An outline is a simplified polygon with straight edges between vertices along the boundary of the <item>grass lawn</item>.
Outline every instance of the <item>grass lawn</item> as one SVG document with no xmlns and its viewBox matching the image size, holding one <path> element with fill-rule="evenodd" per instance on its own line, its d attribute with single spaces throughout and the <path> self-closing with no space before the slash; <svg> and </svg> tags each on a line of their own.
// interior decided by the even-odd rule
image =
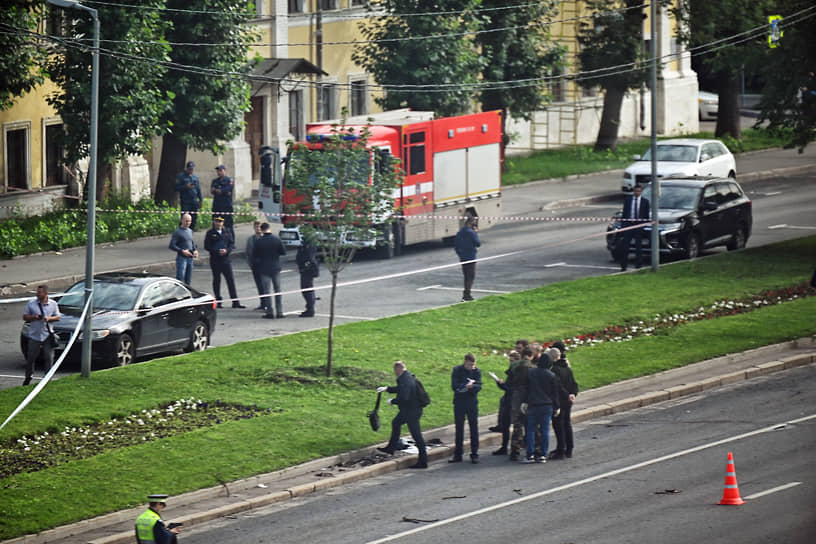
<svg viewBox="0 0 816 544">
<path fill-rule="evenodd" d="M 650 147 L 650 139 L 620 141 L 615 151 L 594 152 L 593 145 L 587 145 L 539 151 L 524 157 L 514 156 L 505 158 L 504 169 L 502 181 L 503 185 L 514 185 L 536 180 L 565 177 L 574 174 L 586 174 L 615 169 L 622 169 L 633 163 L 633 155 L 641 155 Z M 766 129 L 745 129 L 740 140 L 727 137 L 722 140 L 733 153 L 737 153 L 783 146 L 788 141 Z M 712 133 L 702 132 L 686 136 L 692 138 L 714 138 Z"/>
<path fill-rule="evenodd" d="M 487 297 L 471 303 L 338 327 L 335 332 L 335 372 L 332 378 L 324 377 L 325 331 L 313 331 L 250 342 L 93 373 L 89 380 L 73 375 L 54 382 L 0 433 L 0 444 L 45 431 L 58 434 L 63 428 L 120 418 L 179 399 L 192 398 L 270 408 L 270 412 L 251 419 L 226 422 L 177 435 L 111 451 L 44 470 L 2 478 L 0 540 L 140 504 L 146 495 L 157 491 L 176 494 L 262 473 L 319 457 L 383 442 L 388 436 L 387 424 L 376 434 L 369 429 L 366 414 L 373 404 L 375 387 L 394 382 L 390 363 L 400 358 L 422 379 L 433 400 L 422 419 L 425 428 L 452 423 L 450 372 L 466 352 L 476 353 L 482 371 L 504 372 L 507 363 L 502 354 L 520 337 L 550 341 L 653 317 L 657 313 L 686 311 L 727 298 L 733 299 L 805 282 L 813 272 L 816 236 L 667 266 L 658 271 L 582 279 L 513 294 Z M 816 333 L 816 297 L 812 296 L 747 313 L 687 324 L 629 341 L 577 348 L 569 353 L 578 383 L 585 389 L 726 354 Z M 9 414 L 31 388 L 18 387 L 0 391 L 0 414 Z M 488 384 L 480 395 L 484 413 L 495 409 L 501 392 Z M 387 422 L 392 409 L 387 406 L 380 416 Z"/>
</svg>

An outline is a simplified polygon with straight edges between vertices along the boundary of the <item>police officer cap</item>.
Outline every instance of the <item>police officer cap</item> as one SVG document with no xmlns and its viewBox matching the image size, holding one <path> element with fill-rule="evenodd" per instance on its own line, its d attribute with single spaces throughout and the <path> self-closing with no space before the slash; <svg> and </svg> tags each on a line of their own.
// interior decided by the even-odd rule
<svg viewBox="0 0 816 544">
<path fill-rule="evenodd" d="M 187 161 L 186 168 L 193 168 L 195 167 L 195 163 L 192 161 L 188 162 Z"/>
<path fill-rule="evenodd" d="M 165 503 L 169 495 L 165 494 L 152 494 L 148 496 L 149 503 L 150 502 L 154 502 Z"/>
<path fill-rule="evenodd" d="M 213 218 L 214 223 L 215 222 L 224 222 L 224 218 L 219 216 L 217 216 Z"/>
<path fill-rule="evenodd" d="M 226 170 L 226 169 L 225 165 L 221 164 L 223 165 L 218 165 L 216 168 L 217 172 L 219 170 Z"/>
</svg>

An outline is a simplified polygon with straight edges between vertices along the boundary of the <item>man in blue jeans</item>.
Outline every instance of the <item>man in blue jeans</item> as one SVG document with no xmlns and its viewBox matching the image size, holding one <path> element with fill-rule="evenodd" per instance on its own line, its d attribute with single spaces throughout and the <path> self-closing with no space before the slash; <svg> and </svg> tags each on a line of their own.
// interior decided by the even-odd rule
<svg viewBox="0 0 816 544">
<path fill-rule="evenodd" d="M 548 368 L 552 366 L 552 359 L 547 352 L 541 354 L 537 362 L 537 367 L 529 369 L 527 375 L 527 390 L 525 400 L 522 406 L 522 412 L 526 412 L 527 416 L 526 429 L 526 448 L 527 458 L 521 462 L 529 463 L 536 462 L 545 462 L 549 444 L 549 428 L 552 415 L 558 413 L 559 405 L 559 384 L 556 376 Z M 534 457 L 535 447 L 535 434 L 538 426 L 540 426 L 541 434 L 541 451 L 544 457 Z"/>
<path fill-rule="evenodd" d="M 190 227 L 192 219 L 190 214 L 186 213 L 182 215 L 180 226 L 172 233 L 169 249 L 177 253 L 176 260 L 176 279 L 190 285 L 194 259 L 198 257 L 198 251 L 195 243 L 193 239 L 193 233 Z"/>
<path fill-rule="evenodd" d="M 473 354 L 469 353 L 464 356 L 464 363 L 453 368 L 451 379 L 451 385 L 454 392 L 453 400 L 455 421 L 455 448 L 453 457 L 448 463 L 457 463 L 462 461 L 463 457 L 464 423 L 466 418 L 468 422 L 470 438 L 471 462 L 475 464 L 479 463 L 478 408 L 478 400 L 477 395 L 482 385 L 480 369 L 476 368 L 476 360 Z"/>
</svg>

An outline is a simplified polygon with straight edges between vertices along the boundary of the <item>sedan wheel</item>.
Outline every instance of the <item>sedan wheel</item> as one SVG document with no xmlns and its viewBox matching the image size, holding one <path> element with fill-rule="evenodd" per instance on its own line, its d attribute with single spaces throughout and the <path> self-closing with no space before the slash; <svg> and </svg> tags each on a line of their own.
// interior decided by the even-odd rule
<svg viewBox="0 0 816 544">
<path fill-rule="evenodd" d="M 187 352 L 200 351 L 204 351 L 207 347 L 209 343 L 209 334 L 207 325 L 201 321 L 197 321 L 194 326 L 190 337 L 190 341 L 184 350 Z"/>
<path fill-rule="evenodd" d="M 744 248 L 746 244 L 746 240 L 745 231 L 742 227 L 738 227 L 734 233 L 732 238 L 726 246 L 729 251 L 732 251 Z"/>
<path fill-rule="evenodd" d="M 115 354 L 116 358 L 116 364 L 119 366 L 126 366 L 134 362 L 135 356 L 135 344 L 131 336 L 125 333 L 123 333 L 119 338 L 116 345 L 116 350 Z"/>
<path fill-rule="evenodd" d="M 686 249 L 685 255 L 687 259 L 694 259 L 698 257 L 700 252 L 700 243 L 698 235 L 694 233 L 690 233 L 687 238 Z"/>
</svg>

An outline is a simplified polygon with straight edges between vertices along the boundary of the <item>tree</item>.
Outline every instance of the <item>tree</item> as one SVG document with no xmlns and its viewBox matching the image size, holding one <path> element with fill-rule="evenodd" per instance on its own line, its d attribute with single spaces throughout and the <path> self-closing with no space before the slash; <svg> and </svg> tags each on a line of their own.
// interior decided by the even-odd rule
<svg viewBox="0 0 816 544">
<path fill-rule="evenodd" d="M 254 39 L 247 22 L 255 16 L 251 3 L 227 0 L 167 0 L 168 16 L 172 24 L 166 33 L 166 39 L 171 44 L 170 61 L 182 66 L 168 71 L 162 82 L 163 87 L 172 99 L 168 109 L 162 113 L 163 141 L 155 197 L 156 202 L 174 202 L 176 198 L 174 187 L 176 174 L 183 169 L 188 147 L 200 150 L 208 149 L 215 153 L 223 149 L 223 142 L 239 135 L 243 127 L 243 113 L 250 109 L 250 85 L 242 75 L 247 74 L 251 68 L 247 61 L 249 45 Z"/>
<path fill-rule="evenodd" d="M 479 0 L 383 0 L 368 4 L 373 19 L 360 25 L 362 34 L 369 42 L 353 53 L 352 59 L 367 70 L 379 85 L 423 86 L 419 89 L 391 90 L 374 100 L 385 110 L 407 107 L 417 110 L 431 110 L 442 116 L 458 115 L 469 111 L 474 93 L 472 89 L 485 62 L 475 49 L 472 37 L 460 34 L 477 30 L 480 26 L 473 10 L 479 5 Z M 439 38 L 420 39 L 416 37 L 445 35 Z"/>
<path fill-rule="evenodd" d="M 587 0 L 586 5 L 593 14 L 591 22 L 580 22 L 577 39 L 581 47 L 578 56 L 582 72 L 591 72 L 590 76 L 585 76 L 578 80 L 579 85 L 585 88 L 600 86 L 605 90 L 602 117 L 594 150 L 616 149 L 622 102 L 627 91 L 646 82 L 648 73 L 643 54 L 643 13 L 641 0 L 618 0 L 611 2 L 604 0 Z"/>
<path fill-rule="evenodd" d="M 717 124 L 714 136 L 719 137 L 728 134 L 737 139 L 741 136 L 739 104 L 740 83 L 739 74 L 744 65 L 754 63 L 767 47 L 766 35 L 747 39 L 745 32 L 763 24 L 776 2 L 769 0 L 726 0 L 718 3 L 707 0 L 679 0 L 674 12 L 680 23 L 678 37 L 691 48 L 702 46 L 700 54 L 704 56 L 702 65 L 712 72 L 717 83 L 717 93 L 719 97 Z M 715 42 L 717 46 L 706 50 L 706 46 Z"/>
<path fill-rule="evenodd" d="M 0 56 L 0 111 L 10 108 L 20 96 L 30 91 L 44 80 L 43 66 L 48 50 L 28 32 L 36 32 L 38 23 L 41 18 L 42 10 L 39 0 L 10 0 L 0 11 L 0 51 L 4 52 Z"/>
<path fill-rule="evenodd" d="M 482 71 L 482 81 L 496 83 L 479 94 L 483 111 L 502 110 L 502 132 L 504 136 L 503 146 L 508 143 L 505 126 L 508 113 L 515 118 L 530 119 L 532 114 L 548 101 L 548 95 L 543 91 L 540 83 L 516 84 L 553 75 L 553 68 L 562 66 L 565 47 L 555 45 L 550 41 L 549 26 L 544 24 L 552 19 L 556 12 L 554 4 L 545 2 L 514 6 L 508 9 L 499 9 L 506 6 L 505 0 L 483 0 L 482 5 L 487 20 L 483 28 L 484 32 L 477 35 L 475 39 L 487 61 Z"/>
<path fill-rule="evenodd" d="M 100 22 L 99 104 L 97 192 L 102 199 L 106 187 L 100 180 L 109 179 L 113 163 L 131 154 L 143 154 L 149 150 L 151 136 L 159 130 L 160 117 L 167 106 L 167 96 L 161 92 L 159 83 L 166 71 L 160 61 L 165 59 L 167 46 L 159 42 L 166 26 L 160 10 L 164 0 L 142 0 L 141 7 L 149 9 L 136 9 L 127 0 L 122 6 L 112 2 L 95 5 Z M 61 89 L 46 100 L 58 110 L 64 125 L 62 140 L 68 162 L 75 162 L 89 154 L 89 138 L 91 87 L 91 40 L 93 36 L 93 24 L 87 14 L 74 11 L 64 14 L 60 52 L 51 56 L 48 62 L 48 76 Z"/>
<path fill-rule="evenodd" d="M 333 329 L 338 275 L 353 258 L 358 248 L 350 240 L 373 239 L 383 232 L 389 232 L 394 203 L 393 191 L 402 181 L 402 173 L 397 166 L 397 160 L 387 153 L 368 146 L 369 132 L 367 127 L 349 127 L 343 123 L 332 127 L 331 134 L 320 146 L 312 148 L 291 142 L 287 160 L 286 190 L 295 192 L 298 203 L 285 211 L 290 214 L 304 214 L 295 217 L 302 235 L 322 251 L 325 263 L 331 275 L 330 315 L 329 319 L 326 375 L 331 377 L 333 357 Z"/>
<path fill-rule="evenodd" d="M 767 121 L 770 129 L 783 128 L 791 130 L 790 147 L 798 146 L 801 153 L 816 134 L 816 42 L 808 19 L 795 15 L 808 8 L 812 8 L 812 3 L 808 0 L 783 0 L 777 6 L 777 14 L 783 15 L 783 34 L 776 48 L 768 48 L 766 54 L 759 67 L 764 78 L 765 83 L 760 104 L 761 113 L 757 125 Z"/>
</svg>

